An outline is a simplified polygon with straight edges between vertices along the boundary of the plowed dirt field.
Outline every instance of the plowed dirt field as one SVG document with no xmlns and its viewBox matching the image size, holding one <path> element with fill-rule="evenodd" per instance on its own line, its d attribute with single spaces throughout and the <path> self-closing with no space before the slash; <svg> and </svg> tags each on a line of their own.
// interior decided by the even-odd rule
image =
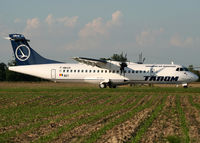
<svg viewBox="0 0 200 143">
<path fill-rule="evenodd" d="M 12 83 L 2 82 L 0 85 L 0 142 L 55 142 L 78 143 L 82 142 L 87 143 L 123 143 L 125 142 L 152 143 L 156 142 L 161 143 L 169 142 L 168 143 L 178 142 L 182 143 L 200 143 L 200 86 L 195 85 L 185 89 L 180 87 L 170 86 L 138 87 L 121 87 L 114 89 L 100 89 L 95 85 L 83 84 L 53 83 L 49 82 L 35 83 L 21 83 L 23 82 Z"/>
</svg>

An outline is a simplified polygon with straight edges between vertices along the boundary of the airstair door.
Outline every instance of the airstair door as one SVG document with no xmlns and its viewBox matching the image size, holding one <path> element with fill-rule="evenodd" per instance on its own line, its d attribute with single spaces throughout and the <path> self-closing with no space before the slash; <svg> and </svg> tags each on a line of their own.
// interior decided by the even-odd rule
<svg viewBox="0 0 200 143">
<path fill-rule="evenodd" d="M 51 79 L 56 79 L 56 69 L 52 69 L 51 72 Z"/>
</svg>

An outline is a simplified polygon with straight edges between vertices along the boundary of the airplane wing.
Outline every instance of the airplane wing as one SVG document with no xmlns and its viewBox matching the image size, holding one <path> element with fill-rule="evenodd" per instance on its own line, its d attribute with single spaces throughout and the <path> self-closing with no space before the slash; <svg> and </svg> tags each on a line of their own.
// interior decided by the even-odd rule
<svg viewBox="0 0 200 143">
<path fill-rule="evenodd" d="M 108 65 L 112 64 L 106 61 L 107 60 L 94 59 L 90 58 L 78 57 L 73 57 L 75 58 L 71 58 L 81 63 L 83 63 L 87 65 L 96 66 L 100 68 L 108 68 Z"/>
</svg>

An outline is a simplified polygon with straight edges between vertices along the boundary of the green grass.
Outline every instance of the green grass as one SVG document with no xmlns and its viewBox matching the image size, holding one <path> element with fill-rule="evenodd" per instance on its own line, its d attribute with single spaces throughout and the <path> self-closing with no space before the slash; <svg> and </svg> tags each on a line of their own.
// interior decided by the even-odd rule
<svg viewBox="0 0 200 143">
<path fill-rule="evenodd" d="M 185 113 L 184 113 L 182 108 L 181 105 L 180 97 L 178 94 L 176 97 L 176 105 L 179 116 L 179 118 L 183 134 L 184 134 L 184 138 L 183 142 L 188 143 L 190 142 L 189 131 L 189 130 L 186 120 Z"/>
<path fill-rule="evenodd" d="M 134 116 L 134 114 L 140 111 L 141 111 L 146 108 L 150 107 L 152 105 L 153 97 L 149 102 L 144 105 L 138 106 L 135 108 L 134 108 L 129 112 L 128 112 L 120 117 L 121 118 L 117 118 L 113 121 L 112 121 L 107 124 L 102 128 L 96 132 L 94 132 L 89 136 L 90 137 L 86 139 L 85 142 L 90 143 L 94 142 L 98 139 L 103 135 L 107 132 L 106 131 L 123 122 L 124 122 L 133 116 Z"/>
<path fill-rule="evenodd" d="M 188 96 L 190 104 L 198 109 L 200 109 L 200 103 L 198 104 L 193 102 L 193 96 L 189 95 L 191 96 Z"/>
<path fill-rule="evenodd" d="M 166 138 L 169 143 L 181 143 L 181 139 L 182 140 L 180 137 L 176 136 L 169 136 Z"/>
<path fill-rule="evenodd" d="M 135 143 L 141 142 L 140 141 L 141 139 L 144 134 L 150 126 L 154 120 L 158 115 L 159 113 L 162 109 L 166 100 L 166 96 L 164 96 L 161 101 L 160 103 L 162 104 L 157 105 L 151 114 L 150 117 L 145 120 L 139 128 L 135 136 L 134 135 L 130 142 Z"/>
<path fill-rule="evenodd" d="M 77 120 L 76 120 L 73 122 L 62 127 L 57 130 L 50 133 L 49 135 L 45 136 L 44 136 L 40 138 L 35 142 L 47 142 L 57 137 L 64 132 L 68 131 L 74 128 L 83 124 L 90 123 L 98 120 L 116 111 L 120 110 L 121 106 L 120 104 L 118 104 L 111 106 L 106 108 L 106 109 L 103 110 L 103 112 L 98 113 L 83 119 Z M 103 105 L 98 105 L 88 110 L 87 113 L 90 113 L 97 112 L 102 109 L 106 107 Z M 142 96 L 140 97 L 137 97 L 137 100 L 132 104 L 123 106 L 123 109 L 129 108 L 131 106 L 135 105 Z M 112 97 L 116 98 L 115 96 Z M 125 99 L 128 97 L 123 98 Z M 127 96 L 130 97 L 130 96 L 131 95 Z"/>
<path fill-rule="evenodd" d="M 188 134 L 189 130 L 187 126 L 187 122 L 182 108 L 180 99 L 183 94 L 189 94 L 189 102 L 199 110 L 199 104 L 193 102 L 193 94 L 197 95 L 200 91 L 200 88 L 192 88 L 184 89 L 180 88 L 142 87 L 136 87 L 134 88 L 126 87 L 114 89 L 102 89 L 84 86 L 71 87 L 59 86 L 51 87 L 45 86 L 37 87 L 31 86 L 27 87 L 25 83 L 24 86 L 8 87 L 0 87 L 0 142 L 15 142 L 15 138 L 19 137 L 23 135 L 26 136 L 30 134 L 35 134 L 39 136 L 36 138 L 30 139 L 30 141 L 37 142 L 51 142 L 61 137 L 65 134 L 82 125 L 91 125 L 104 118 L 109 117 L 98 130 L 92 132 L 86 136 L 80 137 L 81 135 L 74 137 L 80 139 L 84 142 L 95 142 L 98 140 L 110 130 L 130 119 L 139 112 L 147 108 L 151 108 L 155 103 L 159 102 L 158 106 L 155 107 L 149 117 L 142 122 L 131 140 L 133 142 L 139 142 L 145 133 L 162 109 L 165 104 L 166 96 L 176 96 L 177 98 L 176 102 L 177 106 L 177 110 L 180 118 L 180 123 L 186 142 L 191 141 Z M 48 129 L 47 133 L 39 134 L 40 127 L 48 127 L 52 122 L 58 124 L 63 123 L 62 126 L 58 126 L 52 129 Z M 152 96 L 150 100 L 144 104 L 138 106 L 137 103 L 143 98 L 147 99 L 147 97 Z"/>
</svg>

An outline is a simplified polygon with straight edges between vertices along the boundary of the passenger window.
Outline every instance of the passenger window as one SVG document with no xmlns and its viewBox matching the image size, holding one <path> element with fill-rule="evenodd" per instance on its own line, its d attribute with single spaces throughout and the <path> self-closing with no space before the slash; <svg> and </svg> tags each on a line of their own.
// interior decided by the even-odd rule
<svg viewBox="0 0 200 143">
<path fill-rule="evenodd" d="M 115 70 L 113 70 L 113 73 L 115 73 Z"/>
<path fill-rule="evenodd" d="M 97 73 L 99 73 L 99 70 L 97 70 Z"/>
<path fill-rule="evenodd" d="M 65 71 L 68 72 L 69 72 L 69 70 Z"/>
<path fill-rule="evenodd" d="M 88 71 L 91 73 L 91 70 Z"/>
<path fill-rule="evenodd" d="M 95 70 L 93 70 L 93 73 L 95 73 Z"/>
<path fill-rule="evenodd" d="M 87 73 L 87 70 L 85 70 L 85 73 Z"/>
<path fill-rule="evenodd" d="M 65 70 L 62 71 L 65 72 Z"/>
<path fill-rule="evenodd" d="M 80 72 L 80 70 L 77 71 Z"/>
<path fill-rule="evenodd" d="M 116 72 L 119 73 L 118 69 Z"/>
<path fill-rule="evenodd" d="M 139 72 L 142 73 L 142 71 Z"/>
<path fill-rule="evenodd" d="M 134 70 L 132 70 L 132 73 L 134 73 Z"/>
<path fill-rule="evenodd" d="M 146 71 L 143 72 L 146 73 Z"/>
<path fill-rule="evenodd" d="M 70 70 L 70 72 L 73 72 L 73 70 Z"/>
<path fill-rule="evenodd" d="M 138 73 L 137 69 L 136 72 L 137 73 Z"/>
<path fill-rule="evenodd" d="M 107 73 L 107 70 L 105 70 L 105 73 Z"/>
<path fill-rule="evenodd" d="M 73 71 L 76 72 L 76 70 Z"/>
<path fill-rule="evenodd" d="M 127 72 L 130 73 L 130 70 Z"/>
<path fill-rule="evenodd" d="M 83 73 L 84 71 L 85 70 L 80 71 Z"/>
<path fill-rule="evenodd" d="M 103 73 L 103 70 L 101 70 L 101 73 Z"/>
</svg>

